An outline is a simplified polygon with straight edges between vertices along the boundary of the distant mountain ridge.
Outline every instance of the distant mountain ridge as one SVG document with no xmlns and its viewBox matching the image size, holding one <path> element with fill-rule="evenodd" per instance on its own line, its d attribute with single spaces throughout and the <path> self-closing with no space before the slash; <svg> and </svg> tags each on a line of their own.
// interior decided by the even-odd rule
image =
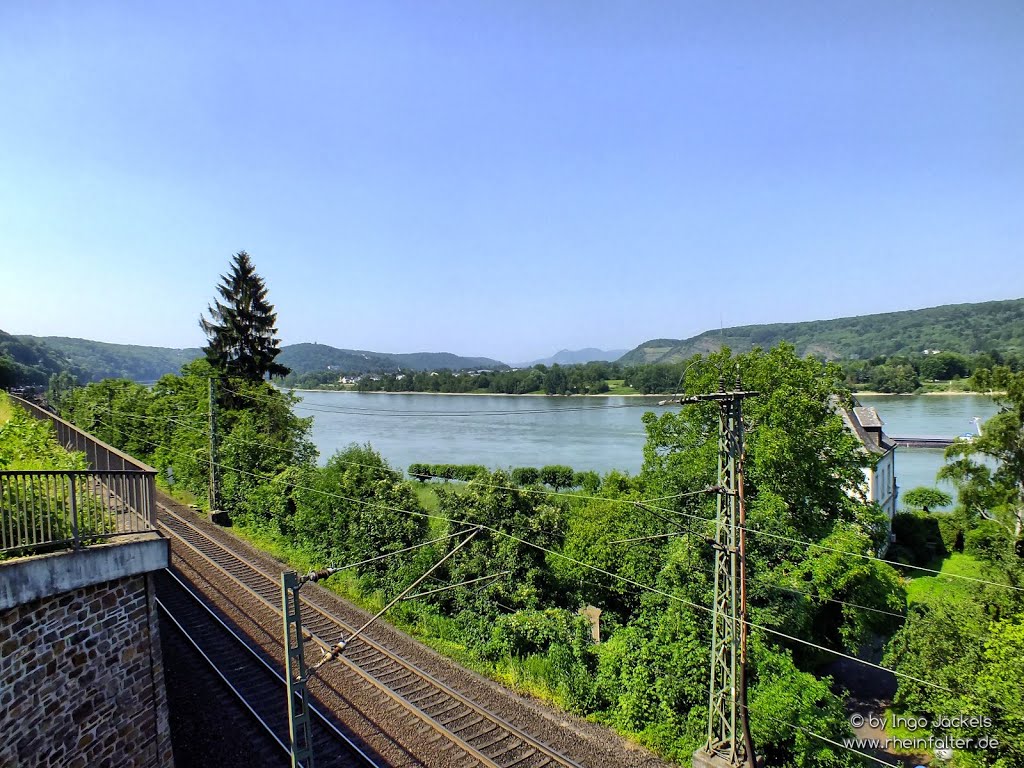
<svg viewBox="0 0 1024 768">
<path fill-rule="evenodd" d="M 925 349 L 965 353 L 997 349 L 1004 351 L 1024 349 L 1024 298 L 999 301 L 959 304 L 826 320 L 741 326 L 708 331 L 687 339 L 655 339 L 644 342 L 618 360 L 624 364 L 678 362 L 699 353 L 705 354 L 727 346 L 735 352 L 744 352 L 755 346 L 769 348 L 782 341 L 792 343 L 800 355 L 813 355 L 830 360 L 867 358 L 882 355 L 921 354 Z"/>
<path fill-rule="evenodd" d="M 203 356 L 200 348 L 172 348 L 119 344 L 67 337 L 14 336 L 0 331 L 0 360 L 6 358 L 5 375 L 22 384 L 45 384 L 51 374 L 66 370 L 84 382 L 112 378 L 122 378 L 140 382 L 154 381 L 168 373 L 177 373 L 183 365 Z M 337 348 L 315 343 L 285 345 L 277 359 L 298 374 L 333 369 L 350 373 L 386 372 L 407 369 L 419 371 L 449 369 L 453 370 L 508 369 L 505 363 L 487 357 L 466 357 L 444 352 L 424 352 L 395 354 Z"/>
<path fill-rule="evenodd" d="M 547 365 L 571 365 L 597 361 L 611 362 L 617 360 L 629 351 L 625 349 L 615 350 L 603 350 L 595 348 L 587 348 L 578 350 L 563 349 L 549 357 L 525 363 L 518 363 L 517 367 L 524 368 L 540 364 Z"/>
<path fill-rule="evenodd" d="M 297 375 L 331 369 L 357 374 L 393 371 L 404 369 L 423 371 L 448 369 L 455 370 L 506 369 L 508 365 L 500 361 L 484 357 L 466 357 L 444 352 L 392 353 L 382 353 L 360 350 L 342 349 L 316 343 L 300 343 L 282 347 L 282 351 L 277 360 L 290 368 Z"/>
</svg>

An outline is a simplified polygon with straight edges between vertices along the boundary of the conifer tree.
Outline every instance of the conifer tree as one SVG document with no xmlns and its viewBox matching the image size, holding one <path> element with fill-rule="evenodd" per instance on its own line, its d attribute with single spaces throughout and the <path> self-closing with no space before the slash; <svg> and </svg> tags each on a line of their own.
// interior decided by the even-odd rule
<svg viewBox="0 0 1024 768">
<path fill-rule="evenodd" d="M 267 289 L 263 279 L 257 274 L 249 256 L 244 250 L 234 256 L 229 272 L 221 277 L 217 290 L 223 301 L 216 299 L 208 308 L 209 318 L 200 316 L 200 325 L 210 341 L 203 349 L 209 363 L 216 369 L 228 375 L 256 382 L 263 380 L 267 375 L 284 376 L 291 370 L 274 360 L 280 352 L 274 307 L 267 300 Z"/>
</svg>

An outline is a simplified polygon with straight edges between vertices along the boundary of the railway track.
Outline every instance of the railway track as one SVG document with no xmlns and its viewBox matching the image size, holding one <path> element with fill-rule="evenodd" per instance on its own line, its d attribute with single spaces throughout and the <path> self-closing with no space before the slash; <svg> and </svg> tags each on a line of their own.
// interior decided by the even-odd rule
<svg viewBox="0 0 1024 768">
<path fill-rule="evenodd" d="M 426 739 L 444 742 L 440 749 L 447 752 L 444 762 L 449 765 L 495 768 L 581 768 L 578 764 L 484 708 L 369 637 L 361 636 L 349 644 L 339 661 L 364 684 L 403 709 L 407 719 L 418 722 L 418 729 Z M 174 511 L 158 504 L 160 526 L 175 540 L 250 595 L 256 597 L 280 616 L 280 573 L 271 573 L 232 550 Z M 315 644 L 326 650 L 344 636 L 352 635 L 353 627 L 317 603 L 314 599 L 303 599 L 303 626 Z"/>
<path fill-rule="evenodd" d="M 159 594 L 156 602 L 159 609 L 210 665 L 217 675 L 286 754 L 290 754 L 285 679 L 225 623 L 172 571 L 166 570 L 156 576 Z M 382 768 L 316 707 L 310 707 L 311 735 L 317 768 Z"/>
</svg>

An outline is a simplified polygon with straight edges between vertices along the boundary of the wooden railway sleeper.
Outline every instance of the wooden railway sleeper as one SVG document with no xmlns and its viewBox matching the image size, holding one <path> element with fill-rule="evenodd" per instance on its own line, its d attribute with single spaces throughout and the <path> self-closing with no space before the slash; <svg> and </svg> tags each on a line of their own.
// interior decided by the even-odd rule
<svg viewBox="0 0 1024 768">
<path fill-rule="evenodd" d="M 517 742 L 506 746 L 506 747 L 498 752 L 491 755 L 491 758 L 496 761 L 503 756 L 521 747 L 526 746 L 521 740 L 517 740 Z M 530 749 L 529 753 L 535 752 L 537 750 Z"/>
<path fill-rule="evenodd" d="M 454 701 L 449 706 L 433 713 L 431 718 L 440 722 L 439 718 L 448 713 L 464 707 L 460 702 Z"/>
<path fill-rule="evenodd" d="M 411 697 L 419 692 L 433 688 L 429 683 L 417 678 L 412 683 L 413 686 L 419 684 L 418 687 L 413 687 L 409 690 L 398 689 L 398 691 L 402 696 L 408 700 L 412 700 Z"/>
<path fill-rule="evenodd" d="M 522 743 L 521 740 L 517 739 L 512 733 L 505 731 L 495 738 L 481 745 L 477 745 L 476 748 L 481 751 L 485 750 L 507 738 L 513 739 L 515 742 Z"/>
<path fill-rule="evenodd" d="M 502 764 L 502 768 L 513 768 L 518 765 L 519 765 L 537 753 L 537 749 L 530 748 L 525 754 L 511 762 Z"/>
<path fill-rule="evenodd" d="M 378 680 L 394 690 L 398 690 L 393 684 L 403 679 L 410 678 L 413 680 L 418 679 L 407 670 L 401 669 L 378 676 Z"/>
<path fill-rule="evenodd" d="M 484 721 L 483 717 L 479 715 L 474 715 L 473 718 L 469 722 L 462 725 L 457 728 L 453 729 L 453 733 L 459 734 L 476 725 Z"/>
<path fill-rule="evenodd" d="M 441 704 L 445 701 L 449 701 L 449 697 L 442 691 L 435 691 L 434 693 L 424 697 L 417 702 L 416 706 L 425 711 L 430 708 L 434 707 Z"/>
<path fill-rule="evenodd" d="M 458 733 L 457 729 L 449 728 L 449 725 L 455 723 L 464 718 L 472 715 L 472 711 L 464 711 L 466 712 L 459 713 L 452 717 L 444 719 L 441 723 L 447 729 L 453 733 Z"/>
</svg>

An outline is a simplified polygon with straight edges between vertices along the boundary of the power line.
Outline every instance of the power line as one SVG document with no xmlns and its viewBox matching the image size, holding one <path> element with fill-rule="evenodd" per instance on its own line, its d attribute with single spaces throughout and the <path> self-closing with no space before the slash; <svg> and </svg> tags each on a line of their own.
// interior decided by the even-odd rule
<svg viewBox="0 0 1024 768">
<path fill-rule="evenodd" d="M 897 568 L 907 568 L 942 577 L 957 579 L 990 586 L 1000 587 L 1024 593 L 1024 588 L 1012 585 L 905 563 L 887 559 L 878 556 L 844 550 L 806 540 L 785 536 L 749 526 L 738 526 L 743 530 L 752 534 L 854 557 L 881 562 Z M 637 503 L 573 493 L 563 493 L 527 488 L 512 488 L 503 486 L 480 484 L 485 486 L 507 490 L 518 490 L 526 493 L 609 501 L 617 503 Z M 649 505 L 654 501 L 682 498 L 707 492 L 713 487 L 705 489 L 640 501 L 639 503 Z M 704 522 L 714 522 L 708 518 L 692 515 L 679 510 L 660 507 L 652 507 L 660 511 L 673 513 Z M 290 452 L 290 449 L 249 441 L 241 441 L 274 450 Z M 228 391 L 250 399 L 267 401 L 267 397 L 260 397 L 237 392 L 225 387 Z M 586 408 L 630 407 L 632 406 L 594 406 Z M 365 465 L 359 465 L 378 470 L 382 468 Z M 132 418 L 147 418 L 121 413 Z M 167 416 L 167 420 L 178 421 Z M 109 410 L 113 415 L 118 412 Z M 156 420 L 160 417 L 149 417 Z M 357 465 L 355 462 L 345 462 Z"/>
<path fill-rule="evenodd" d="M 807 597 L 813 600 L 823 601 L 863 610 L 902 619 L 905 618 L 905 614 L 849 602 L 833 598 L 829 598 L 809 592 L 803 591 L 798 589 L 777 584 L 761 579 L 754 579 L 755 583 L 771 588 Z"/>
<path fill-rule="evenodd" d="M 820 549 L 836 553 L 884 563 L 899 568 L 908 568 L 925 572 L 944 577 L 955 578 L 986 585 L 1006 588 L 1011 590 L 1024 592 L 1024 588 L 1008 584 L 936 570 L 921 566 L 912 565 L 871 555 L 844 550 L 816 543 L 808 540 L 798 539 L 747 526 L 740 526 L 741 529 L 749 533 L 804 546 Z M 683 511 L 660 507 L 653 507 L 653 509 L 676 514 L 708 522 L 706 518 L 691 515 Z"/>
<path fill-rule="evenodd" d="M 758 577 L 754 582 L 766 587 L 804 596 L 812 599 L 864 610 L 898 618 L 905 618 L 904 614 L 827 597 L 778 584 Z M 611 545 L 634 543 L 686 535 L 691 536 L 697 535 L 707 542 L 711 542 L 706 536 L 695 534 L 690 528 L 684 530 L 674 531 L 667 533 L 623 539 L 607 542 Z M 705 522 L 714 522 L 709 519 Z M 645 507 L 646 512 L 650 510 Z"/>
<path fill-rule="evenodd" d="M 676 525 L 682 524 L 658 514 L 654 510 L 668 511 L 700 522 L 711 523 L 715 520 L 668 508 L 647 506 L 650 500 L 636 501 L 593 496 L 577 493 L 562 493 L 540 489 L 496 485 L 473 480 L 477 485 L 488 488 L 536 494 L 637 505 L 663 522 Z M 904 614 L 823 596 L 756 578 L 756 583 L 775 589 L 805 596 L 813 600 L 823 601 L 904 619 Z M 622 544 L 664 538 L 685 533 L 692 535 L 693 531 L 688 529 L 677 534 L 661 534 L 614 541 L 609 544 Z M 709 486 L 700 490 L 661 497 L 658 499 L 684 498 L 709 493 L 718 490 L 716 486 Z M 248 440 L 239 440 L 246 444 L 291 453 L 291 449 Z M 380 471 L 388 471 L 385 467 L 343 460 L 344 464 Z M 170 420 L 192 429 L 198 433 L 206 434 L 205 430 L 168 417 Z M 757 529 L 745 527 L 748 532 L 767 535 L 778 538 L 786 538 Z M 130 418 L 157 420 L 160 417 L 149 417 L 122 413 Z M 813 542 L 795 539 L 785 539 L 793 543 L 816 546 Z M 860 554 L 856 556 L 888 563 L 893 563 L 876 557 Z M 983 582 L 996 586 L 1014 587 L 994 582 Z M 833 550 L 846 554 L 854 555 L 858 553 Z"/>
<path fill-rule="evenodd" d="M 506 531 L 476 522 L 395 507 L 377 502 L 342 496 L 322 489 L 292 483 L 293 487 L 331 498 L 374 507 L 412 516 L 439 520 L 477 527 L 520 544 L 605 575 L 615 580 L 664 597 L 692 608 L 714 614 L 714 609 L 633 580 L 618 574 L 513 535 Z M 775 636 L 848 659 L 855 663 L 871 667 L 931 688 L 955 694 L 950 688 L 882 666 L 843 652 L 751 622 L 743 622 L 747 626 Z M 217 463 L 220 468 L 254 477 L 269 482 L 285 482 L 281 478 L 264 475 Z M 144 440 L 149 443 L 161 447 L 169 447 L 152 440 Z"/>
<path fill-rule="evenodd" d="M 572 406 L 550 408 L 526 408 L 495 410 L 452 411 L 434 410 L 426 410 L 418 411 L 406 409 L 362 408 L 358 406 L 333 406 L 321 404 L 294 404 L 294 407 L 319 412 L 353 415 L 409 416 L 417 417 L 432 416 L 456 416 L 463 417 L 532 414 L 552 414 L 581 411 L 626 409 L 631 408 L 644 408 L 651 409 L 654 404 L 647 402 Z M 246 399 L 269 401 L 268 397 L 235 391 L 227 386 L 223 388 Z M 641 395 L 641 397 L 657 397 L 657 395 Z M 454 395 L 465 394 L 476 396 L 467 393 L 449 393 Z M 295 390 L 281 390 L 291 393 Z"/>
<path fill-rule="evenodd" d="M 887 768 L 902 768 L 901 766 L 891 763 L 885 761 L 847 745 L 815 732 L 805 727 L 788 722 L 764 713 L 760 713 L 762 717 L 795 730 L 803 732 L 813 737 L 840 748 L 845 749 L 852 753 L 875 762 Z M 747 711 L 751 711 L 751 707 L 747 707 Z"/>
<path fill-rule="evenodd" d="M 682 524 L 658 514 L 654 510 L 679 515 L 698 522 L 713 523 L 715 520 L 679 510 L 651 505 L 650 501 L 691 497 L 718 491 L 717 486 L 708 486 L 698 490 L 660 497 L 650 500 L 632 500 L 593 496 L 576 492 L 560 492 L 535 488 L 500 485 L 473 480 L 480 487 L 539 495 L 637 505 L 663 522 L 678 525 Z M 812 547 L 850 556 L 877 561 L 897 567 L 905 567 L 923 571 L 936 575 L 962 579 L 991 586 L 1003 587 L 1017 591 L 1024 591 L 1021 587 L 902 563 L 872 555 L 837 549 L 806 540 L 784 536 L 748 526 L 737 526 L 747 532 L 799 545 Z M 901 614 L 813 594 L 758 580 L 763 585 L 808 596 L 814 599 L 827 601 L 891 616 L 904 617 Z M 191 429 L 197 433 L 207 435 L 206 430 L 171 417 L 145 416 L 99 408 L 106 412 L 148 421 L 168 420 Z M 294 449 L 248 440 L 237 440 L 245 444 L 291 454 Z M 341 463 L 382 472 L 390 470 L 384 467 L 346 460 Z M 648 538 L 663 538 L 668 535 L 640 537 L 635 542 Z M 628 543 L 630 539 L 612 543 Z"/>
</svg>

